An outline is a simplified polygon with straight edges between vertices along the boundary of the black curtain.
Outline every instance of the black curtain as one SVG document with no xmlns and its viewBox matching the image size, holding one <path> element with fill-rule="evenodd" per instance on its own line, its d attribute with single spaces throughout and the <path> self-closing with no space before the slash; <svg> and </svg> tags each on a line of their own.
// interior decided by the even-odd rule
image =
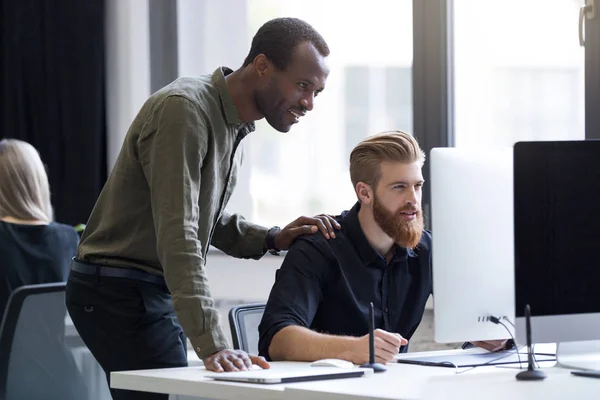
<svg viewBox="0 0 600 400">
<path fill-rule="evenodd" d="M 37 148 L 48 171 L 56 220 L 68 224 L 85 223 L 106 179 L 106 159 L 104 35 L 104 0 L 0 0 L 0 44 L 1 48 L 0 73 L 0 137 L 25 140 Z"/>
</svg>

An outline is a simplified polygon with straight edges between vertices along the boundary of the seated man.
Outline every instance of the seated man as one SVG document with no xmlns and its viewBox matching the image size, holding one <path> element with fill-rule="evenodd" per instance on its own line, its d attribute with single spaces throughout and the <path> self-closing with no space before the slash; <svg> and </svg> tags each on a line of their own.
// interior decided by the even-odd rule
<svg viewBox="0 0 600 400">
<path fill-rule="evenodd" d="M 358 200 L 351 210 L 343 213 L 336 220 L 343 226 L 332 241 L 319 234 L 299 238 L 289 251 L 277 275 L 260 326 L 259 354 L 270 360 L 312 361 L 327 358 L 340 358 L 359 364 L 368 362 L 369 355 L 368 332 L 369 303 L 373 302 L 375 313 L 375 362 L 388 363 L 401 351 L 406 351 L 408 342 L 421 321 L 427 299 L 432 292 L 431 255 L 431 235 L 424 227 L 421 205 L 423 178 L 421 170 L 426 156 L 413 137 L 400 131 L 392 131 L 369 137 L 356 146 L 350 155 L 350 175 Z M 483 347 L 494 350 L 504 347 L 504 341 L 478 342 Z"/>
</svg>

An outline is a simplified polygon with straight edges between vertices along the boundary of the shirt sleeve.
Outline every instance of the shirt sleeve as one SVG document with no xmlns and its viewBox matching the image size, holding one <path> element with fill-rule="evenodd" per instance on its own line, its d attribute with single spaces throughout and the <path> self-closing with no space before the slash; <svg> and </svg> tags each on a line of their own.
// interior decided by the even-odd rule
<svg viewBox="0 0 600 400">
<path fill-rule="evenodd" d="M 322 292 L 327 280 L 327 275 L 331 262 L 330 249 L 325 242 L 326 238 L 316 238 L 317 233 L 314 238 L 306 239 L 301 238 L 296 241 L 288 252 L 281 267 L 276 274 L 276 279 L 270 294 L 262 320 L 259 326 L 259 354 L 270 360 L 268 349 L 273 338 L 280 330 L 287 326 L 294 325 L 309 328 L 317 311 L 322 298 Z"/>
<path fill-rule="evenodd" d="M 151 140 L 140 138 L 140 152 L 148 156 L 141 159 L 150 190 L 151 204 L 157 242 L 156 249 L 172 299 L 177 317 L 200 358 L 205 358 L 211 354 L 229 347 L 225 336 L 220 326 L 218 312 L 215 308 L 208 283 L 202 253 L 202 245 L 198 236 L 200 209 L 198 202 L 201 182 L 201 170 L 207 150 L 207 133 L 206 124 L 196 105 L 184 97 L 169 96 L 156 111 L 157 124 L 156 132 L 149 134 Z"/>
<path fill-rule="evenodd" d="M 260 259 L 264 254 L 264 241 L 269 229 L 246 221 L 243 216 L 236 214 L 229 214 L 225 212 L 218 221 L 215 228 L 211 244 L 231 256 L 239 258 L 247 258 Z"/>
</svg>

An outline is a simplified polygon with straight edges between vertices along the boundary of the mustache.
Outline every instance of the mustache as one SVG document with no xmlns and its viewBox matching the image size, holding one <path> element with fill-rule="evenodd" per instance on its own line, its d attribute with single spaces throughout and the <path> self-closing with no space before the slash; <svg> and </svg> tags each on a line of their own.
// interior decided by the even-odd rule
<svg viewBox="0 0 600 400">
<path fill-rule="evenodd" d="M 419 207 L 409 206 L 401 208 L 397 212 L 397 214 L 404 213 L 417 213 L 417 214 L 421 213 L 421 208 Z"/>
</svg>

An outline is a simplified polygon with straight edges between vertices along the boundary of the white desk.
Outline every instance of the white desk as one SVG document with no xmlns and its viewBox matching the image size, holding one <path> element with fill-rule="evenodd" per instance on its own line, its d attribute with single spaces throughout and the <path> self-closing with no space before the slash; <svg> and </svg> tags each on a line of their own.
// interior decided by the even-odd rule
<svg viewBox="0 0 600 400">
<path fill-rule="evenodd" d="M 514 378 L 517 372 L 512 369 L 488 368 L 471 375 L 467 374 L 450 377 L 433 377 L 427 383 L 423 398 L 428 400 L 471 399 L 501 400 L 526 399 L 562 400 L 566 399 L 589 400 L 596 400 L 600 398 L 600 379 L 578 377 L 571 374 L 569 370 L 558 368 L 543 368 L 548 377 L 542 381 L 518 381 Z"/>
<path fill-rule="evenodd" d="M 323 397 L 326 391 L 331 398 L 344 398 L 348 396 L 371 397 L 377 394 L 381 399 L 400 398 L 414 399 L 420 397 L 427 379 L 433 376 L 454 375 L 454 370 L 447 368 L 427 367 L 388 363 L 388 372 L 373 375 L 363 378 L 319 381 L 300 383 L 269 385 L 218 382 L 204 377 L 207 372 L 202 366 L 192 366 L 185 368 L 119 372 L 112 372 L 111 383 L 112 388 L 135 390 L 178 395 L 217 399 L 287 399 L 289 390 L 289 396 L 309 396 L 314 395 L 316 399 Z M 295 368 L 305 368 L 307 363 L 281 362 L 273 362 L 270 367 L 288 370 Z M 452 351 L 430 352 L 426 354 L 465 353 L 461 349 Z M 400 390 L 390 390 L 397 386 L 399 382 L 403 383 Z"/>
<path fill-rule="evenodd" d="M 206 370 L 202 367 L 189 367 L 185 368 L 178 368 L 120 372 L 111 373 L 111 388 L 144 391 L 148 392 L 200 397 L 204 398 L 225 400 L 248 399 L 283 400 L 285 388 L 291 384 L 282 384 L 270 385 L 222 382 L 204 378 L 205 374 L 213 372 Z M 288 371 L 297 368 L 305 368 L 307 363 L 283 362 L 271 363 L 271 368 L 280 368 Z"/>
<path fill-rule="evenodd" d="M 361 378 L 345 379 L 274 385 L 267 385 L 219 382 L 203 377 L 208 372 L 202 367 L 192 367 L 157 370 L 117 372 L 112 373 L 112 388 L 135 390 L 226 400 L 241 399 L 305 400 L 320 399 L 330 400 L 403 399 L 535 399 L 539 398 L 550 399 L 576 398 L 581 399 L 600 399 L 600 379 L 583 378 L 571 375 L 569 371 L 558 368 L 545 368 L 549 378 L 543 381 L 533 382 L 523 382 L 515 380 L 516 369 L 489 367 L 480 367 L 457 375 L 454 369 L 437 367 L 428 367 L 403 364 L 388 364 L 388 371 Z M 306 363 L 285 363 L 272 363 L 272 367 L 287 370 L 306 366 Z M 448 354 L 463 352 L 462 350 L 447 351 Z"/>
<path fill-rule="evenodd" d="M 417 366 L 405 364 L 388 364 L 386 372 L 374 374 L 362 379 L 345 379 L 325 381 L 308 382 L 286 387 L 284 400 L 315 400 L 319 399 L 328 400 L 359 400 L 376 399 L 380 400 L 399 399 L 422 399 L 427 382 L 432 376 L 455 376 L 455 370 L 450 368 Z"/>
</svg>

